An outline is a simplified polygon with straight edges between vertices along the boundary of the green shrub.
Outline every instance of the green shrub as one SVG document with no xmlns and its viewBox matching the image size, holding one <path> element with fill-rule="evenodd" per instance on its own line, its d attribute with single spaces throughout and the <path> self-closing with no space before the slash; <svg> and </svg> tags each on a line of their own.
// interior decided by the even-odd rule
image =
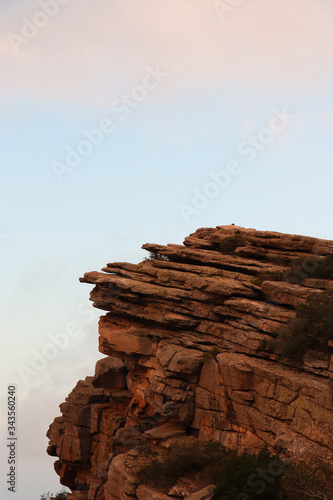
<svg viewBox="0 0 333 500">
<path fill-rule="evenodd" d="M 304 279 L 311 277 L 315 277 L 315 273 L 318 267 L 318 259 L 312 256 L 301 256 L 291 261 L 290 269 L 283 274 L 283 279 L 289 283 L 298 284 Z"/>
<path fill-rule="evenodd" d="M 230 452 L 227 459 L 219 463 L 219 478 L 216 485 L 214 500 L 235 500 L 241 497 L 243 499 L 277 500 L 280 480 L 283 472 L 283 466 L 281 460 L 277 457 L 272 455 L 264 448 L 258 455 L 245 453 L 237 457 L 236 453 Z"/>
<path fill-rule="evenodd" d="M 332 491 L 328 484 L 330 480 L 329 472 L 325 471 L 323 466 L 316 470 L 311 470 L 305 464 L 284 464 L 277 455 L 272 455 L 267 449 L 263 449 L 258 455 L 245 452 L 239 456 L 233 451 L 227 451 L 215 442 L 203 443 L 196 441 L 195 443 L 182 448 L 178 446 L 172 448 L 162 460 L 150 455 L 150 463 L 141 467 L 137 472 L 140 483 L 150 484 L 158 489 L 168 489 L 182 477 L 187 477 L 197 481 L 201 484 L 216 484 L 213 500 L 308 500 L 312 499 L 333 500 Z"/>
<path fill-rule="evenodd" d="M 326 347 L 329 340 L 333 340 L 333 291 L 327 291 L 320 293 L 313 293 L 309 295 L 305 304 L 301 304 L 297 310 L 297 319 L 290 322 L 285 331 L 282 332 L 278 341 L 279 348 L 284 356 L 295 357 L 299 357 L 303 356 L 307 349 L 319 347 Z"/>
<path fill-rule="evenodd" d="M 275 500 L 278 489 L 279 479 L 283 471 L 282 463 L 277 457 L 273 456 L 266 450 L 262 450 L 258 455 L 245 453 L 239 456 L 234 452 L 226 452 L 218 443 L 212 442 L 204 444 L 197 442 L 191 445 L 181 448 L 177 446 L 170 450 L 166 457 L 162 460 L 152 459 L 150 465 L 145 465 L 137 471 L 140 482 L 167 489 L 171 487 L 180 477 L 187 477 L 205 480 L 207 484 L 216 484 L 214 500 L 233 500 L 241 493 L 247 494 L 249 499 L 254 498 Z M 273 459 L 278 466 L 278 474 L 269 473 Z"/>
<path fill-rule="evenodd" d="M 221 353 L 221 350 L 219 346 L 213 346 L 209 351 L 205 351 L 202 356 L 203 356 L 204 360 L 207 361 L 210 359 L 215 359 L 217 355 Z"/>
<path fill-rule="evenodd" d="M 305 332 L 304 327 L 305 323 L 302 319 L 297 319 L 290 322 L 285 329 L 281 334 L 276 341 L 275 347 L 277 347 L 279 353 L 286 357 L 297 359 L 302 359 L 305 353 L 311 346 L 312 341 Z"/>
<path fill-rule="evenodd" d="M 317 269 L 315 272 L 315 277 L 322 279 L 333 279 L 333 255 L 329 255 L 329 256 L 319 260 Z"/>
<path fill-rule="evenodd" d="M 277 340 L 275 334 L 273 334 L 273 338 L 269 338 L 271 339 L 265 341 L 265 349 L 270 353 L 274 353 L 276 349 L 277 344 Z"/>
<path fill-rule="evenodd" d="M 55 495 L 54 495 L 51 493 L 50 492 L 44 493 L 40 496 L 40 500 L 50 500 L 50 498 L 54 498 L 56 500 L 66 500 L 67 498 L 67 494 L 64 489 L 63 491 L 59 492 Z"/>
<path fill-rule="evenodd" d="M 280 483 L 278 499 L 281 500 L 312 500 L 316 499 L 327 500 L 333 500 L 333 485 L 325 478 L 319 478 L 318 470 L 313 470 L 301 462 L 300 464 L 290 464 L 286 469 Z"/>
<path fill-rule="evenodd" d="M 224 254 L 234 254 L 236 249 L 239 247 L 242 247 L 247 245 L 246 241 L 244 239 L 241 234 L 237 234 L 225 238 L 219 243 L 218 247 L 220 251 Z"/>
<path fill-rule="evenodd" d="M 292 261 L 290 268 L 290 270 L 286 271 L 283 276 L 284 280 L 285 280 L 291 283 L 300 283 L 304 279 L 310 278 L 327 279 L 333 279 L 333 255 L 329 255 L 329 256 L 321 258 L 316 258 L 312 256 L 303 257 L 299 257 Z"/>
<path fill-rule="evenodd" d="M 164 260 L 168 261 L 170 259 L 167 256 L 162 254 L 158 252 L 149 252 L 149 257 L 146 257 L 145 260 L 148 261 L 160 260 Z"/>
<path fill-rule="evenodd" d="M 176 446 L 171 449 L 164 460 L 152 459 L 150 464 L 143 466 L 138 472 L 140 483 L 147 483 L 156 486 L 160 486 L 164 488 L 169 488 L 179 479 L 184 476 L 191 476 L 198 473 L 208 466 L 216 462 L 217 458 L 221 452 L 218 443 L 211 443 L 204 445 L 198 441 L 193 444 L 184 447 Z"/>
<path fill-rule="evenodd" d="M 54 498 L 57 500 L 66 500 L 67 498 L 67 493 L 63 492 L 59 492 Z"/>
</svg>

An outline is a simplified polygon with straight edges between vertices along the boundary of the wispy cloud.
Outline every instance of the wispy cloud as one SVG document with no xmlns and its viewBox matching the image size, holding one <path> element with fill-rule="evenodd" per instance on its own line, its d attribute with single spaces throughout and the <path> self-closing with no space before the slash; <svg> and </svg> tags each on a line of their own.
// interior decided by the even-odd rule
<svg viewBox="0 0 333 500">
<path fill-rule="evenodd" d="M 17 53 L 11 52 L 7 34 L 22 29 L 22 17 L 32 19 L 35 11 L 22 3 L 11 10 L 1 22 L 2 39 L 0 43 L 0 52 L 4 54 L 1 65 L 2 83 L 3 89 L 35 94 L 51 100 L 73 98 L 89 103 L 105 105 L 118 92 L 134 83 L 143 67 L 148 64 L 165 64 L 175 77 L 168 83 L 181 91 L 194 85 L 207 87 L 239 80 L 245 85 L 269 94 L 279 89 L 296 94 L 299 89 L 311 91 L 324 84 L 331 75 L 333 34 L 331 27 L 333 6 L 325 0 L 279 0 L 243 2 L 221 23 L 213 1 L 163 0 L 157 2 L 153 0 L 112 2 L 100 0 L 97 7 L 86 0 L 74 0 L 63 6 L 61 13 L 40 30 L 36 36 Z"/>
</svg>

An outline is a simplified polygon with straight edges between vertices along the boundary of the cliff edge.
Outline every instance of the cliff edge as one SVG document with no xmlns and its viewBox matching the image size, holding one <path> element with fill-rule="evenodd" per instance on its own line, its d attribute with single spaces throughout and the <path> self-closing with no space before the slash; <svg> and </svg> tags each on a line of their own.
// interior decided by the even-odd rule
<svg viewBox="0 0 333 500">
<path fill-rule="evenodd" d="M 265 447 L 287 459 L 321 461 L 333 470 L 333 341 L 313 343 L 298 355 L 283 355 L 275 341 L 297 317 L 299 308 L 311 294 L 320 296 L 333 289 L 333 277 L 318 278 L 316 264 L 333 254 L 333 241 L 243 228 L 232 225 L 200 229 L 186 238 L 183 245 L 142 245 L 151 255 L 140 264 L 110 263 L 100 272 L 86 273 L 80 281 L 96 285 L 90 295 L 94 306 L 107 312 L 99 320 L 99 351 L 106 356 L 97 363 L 95 375 L 79 382 L 61 406 L 62 417 L 56 418 L 48 430 L 49 454 L 58 458 L 54 465 L 62 484 L 71 488 L 71 500 L 114 500 L 160 498 L 138 486 L 135 474 L 138 447 L 147 442 L 166 450 L 173 442 L 184 443 L 192 440 L 217 441 L 228 449 L 256 452 Z"/>
</svg>

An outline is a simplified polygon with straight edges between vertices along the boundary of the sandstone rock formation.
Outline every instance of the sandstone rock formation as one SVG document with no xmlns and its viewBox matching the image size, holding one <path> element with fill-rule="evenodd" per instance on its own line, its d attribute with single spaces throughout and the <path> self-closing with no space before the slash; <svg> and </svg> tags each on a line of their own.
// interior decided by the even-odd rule
<svg viewBox="0 0 333 500">
<path fill-rule="evenodd" d="M 48 454 L 59 458 L 54 466 L 63 484 L 72 490 L 71 500 L 166 499 L 196 494 L 195 498 L 211 498 L 192 491 L 167 495 L 144 485 L 138 486 L 135 472 L 139 463 L 137 446 L 146 440 L 163 449 L 170 447 L 174 442 L 183 443 L 194 439 L 218 441 L 229 449 L 258 451 L 265 446 L 286 458 L 322 460 L 333 470 L 333 349 L 307 351 L 303 361 L 285 358 L 271 352 L 270 343 L 275 333 L 295 316 L 295 309 L 310 293 L 332 288 L 333 280 L 313 279 L 309 269 L 300 269 L 298 283 L 264 280 L 261 284 L 255 278 L 287 270 L 293 261 L 301 256 L 324 256 L 333 254 L 333 242 L 307 237 L 245 229 L 233 225 L 200 229 L 185 239 L 184 245 L 163 245 L 147 244 L 142 247 L 152 253 L 151 257 L 136 265 L 125 263 L 110 263 L 101 272 L 88 272 L 80 281 L 96 285 L 90 296 L 94 306 L 107 312 L 99 321 L 100 350 L 106 357 L 97 363 L 95 375 L 79 382 L 61 406 L 62 417 L 56 418 L 50 427 Z M 220 244 L 235 234 L 241 242 L 234 252 L 222 253 Z"/>
</svg>

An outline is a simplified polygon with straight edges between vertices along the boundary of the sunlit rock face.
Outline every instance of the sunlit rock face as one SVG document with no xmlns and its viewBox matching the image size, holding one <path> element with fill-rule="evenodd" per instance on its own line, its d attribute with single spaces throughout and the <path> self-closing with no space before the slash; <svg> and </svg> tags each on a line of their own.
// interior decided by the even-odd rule
<svg viewBox="0 0 333 500">
<path fill-rule="evenodd" d="M 277 332 L 296 316 L 296 309 L 311 293 L 333 288 L 333 279 L 315 279 L 310 264 L 313 256 L 317 258 L 333 254 L 333 242 L 307 237 L 246 229 L 232 225 L 200 229 L 185 239 L 184 245 L 164 245 L 147 244 L 142 247 L 151 252 L 150 258 L 137 265 L 122 263 L 111 263 L 100 272 L 88 272 L 80 281 L 96 285 L 90 295 L 94 306 L 107 312 L 99 321 L 99 351 L 106 356 L 97 363 L 95 375 L 79 382 L 61 406 L 62 417 L 56 418 L 49 428 L 49 454 L 56 457 L 55 470 L 60 476 L 61 483 L 72 490 L 71 500 L 113 500 L 168 497 L 137 484 L 135 471 L 137 464 L 136 449 L 144 440 L 165 449 L 175 442 L 184 443 L 194 439 L 218 441 L 228 449 L 257 451 L 266 446 L 272 451 L 288 459 L 321 460 L 333 469 L 333 345 L 308 350 L 302 359 L 289 359 L 272 352 L 270 345 Z M 283 280 L 273 281 L 268 278 L 286 273 L 294 261 L 302 256 L 311 259 L 302 265 L 292 283 Z"/>
</svg>

